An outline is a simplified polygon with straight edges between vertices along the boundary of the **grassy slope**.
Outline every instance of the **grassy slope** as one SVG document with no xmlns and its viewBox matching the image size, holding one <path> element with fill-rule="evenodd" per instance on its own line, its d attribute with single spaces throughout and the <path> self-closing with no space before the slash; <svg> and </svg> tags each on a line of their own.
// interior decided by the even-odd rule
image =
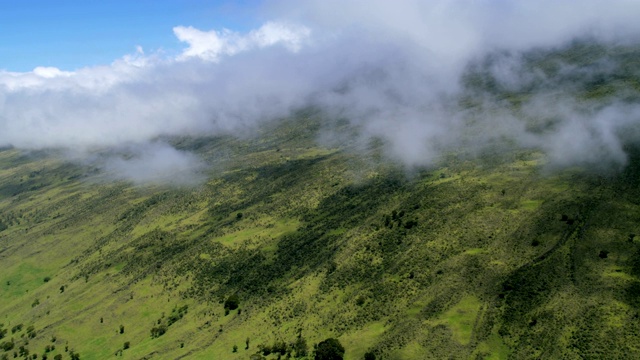
<svg viewBox="0 0 640 360">
<path fill-rule="evenodd" d="M 127 340 L 131 347 L 121 352 L 122 358 L 206 358 L 245 359 L 257 352 L 260 344 L 291 343 L 301 334 L 309 346 L 334 336 L 346 347 L 346 359 L 361 359 L 367 350 L 390 359 L 437 358 L 541 358 L 639 357 L 640 244 L 629 234 L 639 234 L 639 160 L 634 157 L 625 171 L 609 178 L 577 169 L 542 175 L 543 155 L 534 151 L 517 151 L 500 158 L 469 160 L 451 155 L 433 168 L 407 175 L 391 164 L 376 162 L 374 155 L 312 145 L 320 124 L 312 115 L 303 115 L 263 131 L 262 136 L 245 140 L 223 138 L 175 140 L 178 147 L 194 150 L 211 160 L 213 170 L 206 185 L 195 188 L 136 187 L 86 176 L 87 170 L 39 153 L 25 154 L 10 149 L 0 151 L 0 221 L 7 226 L 0 234 L 0 321 L 8 332 L 0 343 L 14 339 L 15 348 L 5 353 L 11 358 L 21 345 L 42 356 L 45 346 L 56 345 L 48 356 L 74 350 L 85 360 L 113 357 Z M 159 337 L 151 338 L 151 329 L 167 323 L 173 312 L 187 304 L 189 310 Z M 225 315 L 223 301 L 233 293 L 240 297 L 240 309 Z"/>
</svg>

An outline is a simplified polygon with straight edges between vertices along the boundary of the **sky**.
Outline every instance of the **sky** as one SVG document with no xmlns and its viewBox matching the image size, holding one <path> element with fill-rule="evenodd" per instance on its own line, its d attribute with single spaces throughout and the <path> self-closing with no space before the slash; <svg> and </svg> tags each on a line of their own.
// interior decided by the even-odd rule
<svg viewBox="0 0 640 360">
<path fill-rule="evenodd" d="M 83 67 L 108 64 L 126 54 L 134 52 L 138 46 L 147 51 L 164 51 L 169 54 L 176 54 L 182 46 L 171 31 L 173 27 L 181 25 L 205 29 L 217 29 L 226 28 L 245 31 L 259 24 L 259 15 L 256 11 L 260 4 L 259 0 L 228 1 L 196 0 L 107 0 L 20 0 L 20 1 L 0 1 L 0 68 L 9 71 L 29 71 L 39 66 L 50 66 L 69 71 Z"/>
<path fill-rule="evenodd" d="M 164 182 L 197 183 L 207 171 L 205 161 L 162 140 L 172 136 L 245 135 L 266 122 L 289 115 L 309 106 L 322 110 L 328 125 L 336 118 L 347 120 L 358 132 L 362 144 L 374 139 L 382 140 L 386 157 L 409 167 L 432 166 L 442 153 L 463 147 L 473 154 L 501 142 L 541 150 L 556 167 L 610 163 L 623 167 L 628 160 L 625 145 L 640 140 L 640 104 L 616 101 L 592 105 L 577 98 L 555 78 L 526 66 L 526 55 L 535 49 L 554 50 L 585 39 L 610 46 L 640 46 L 640 1 L 636 0 L 399 0 L 334 0 L 206 1 L 202 0 L 72 1 L 23 1 L 0 1 L 0 145 L 23 149 L 58 149 L 66 153 L 69 161 L 88 163 L 117 178 L 139 183 Z M 481 93 L 473 99 L 482 105 L 471 110 L 456 105 L 463 91 L 463 76 L 473 64 L 489 63 L 486 70 L 502 87 L 517 89 L 542 83 L 517 113 Z M 588 79 L 615 73 L 615 63 L 606 57 L 580 68 L 559 60 L 555 65 L 561 78 Z M 545 131 L 537 131 L 531 124 L 546 123 Z M 340 136 L 327 130 L 322 139 Z M 630 76 L 640 76 L 640 70 L 631 68 Z M 96 159 L 95 152 L 106 154 Z"/>
</svg>

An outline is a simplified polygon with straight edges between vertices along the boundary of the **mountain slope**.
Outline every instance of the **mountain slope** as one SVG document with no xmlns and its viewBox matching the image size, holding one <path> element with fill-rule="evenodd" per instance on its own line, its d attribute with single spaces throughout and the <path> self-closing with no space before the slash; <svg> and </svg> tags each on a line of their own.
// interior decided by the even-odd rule
<svg viewBox="0 0 640 360">
<path fill-rule="evenodd" d="M 636 358 L 640 323 L 640 248 L 636 236 L 640 217 L 638 172 L 640 157 L 632 142 L 627 145 L 628 164 L 619 172 L 570 167 L 549 170 L 548 156 L 538 148 L 519 148 L 502 143 L 473 157 L 463 148 L 448 150 L 434 166 L 410 170 L 384 156 L 384 143 L 373 141 L 364 145 L 356 140 L 359 129 L 335 122 L 345 141 L 329 145 L 316 143 L 327 122 L 322 112 L 308 111 L 268 124 L 244 140 L 231 137 L 169 139 L 177 148 L 198 152 L 210 165 L 206 183 L 198 186 L 132 185 L 85 167 L 62 161 L 56 152 L 0 151 L 0 317 L 4 336 L 0 341 L 0 356 L 33 355 L 79 354 L 82 359 L 101 359 L 116 355 L 126 358 L 248 358 L 257 352 L 275 359 L 279 351 L 296 356 L 328 337 L 335 337 L 345 346 L 347 359 L 360 359 L 369 351 L 381 358 Z M 513 90 L 491 85 L 487 74 L 469 82 L 463 105 L 474 112 L 479 91 L 516 113 L 525 97 L 545 90 L 534 86 Z M 587 101 L 603 105 L 617 94 L 626 94 L 629 102 L 637 95 L 637 78 L 628 75 L 588 87 L 571 83 Z M 553 53 L 531 60 L 540 67 L 553 60 Z M 550 124 L 528 123 L 542 132 Z M 581 54 L 577 45 L 561 54 Z M 598 52 L 586 51 L 580 59 Z"/>
</svg>

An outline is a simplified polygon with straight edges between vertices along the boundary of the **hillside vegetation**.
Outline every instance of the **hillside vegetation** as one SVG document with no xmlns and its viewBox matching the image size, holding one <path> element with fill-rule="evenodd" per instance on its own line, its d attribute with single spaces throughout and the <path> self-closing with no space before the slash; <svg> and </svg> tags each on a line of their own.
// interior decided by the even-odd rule
<svg viewBox="0 0 640 360">
<path fill-rule="evenodd" d="M 207 182 L 198 186 L 138 185 L 113 180 L 88 166 L 65 162 L 55 151 L 25 152 L 9 148 L 0 153 L 0 358 L 69 358 L 248 359 L 252 356 L 313 358 L 314 344 L 335 337 L 345 348 L 345 359 L 361 359 L 370 352 L 380 359 L 427 359 L 640 358 L 640 198 L 640 149 L 627 143 L 628 164 L 620 170 L 606 172 L 578 167 L 549 170 L 545 153 L 535 148 L 502 147 L 473 156 L 462 149 L 448 151 L 431 167 L 408 169 L 384 156 L 384 143 L 376 140 L 364 145 L 349 138 L 359 130 L 339 121 L 327 120 L 321 111 L 307 110 L 263 126 L 257 133 L 240 139 L 229 136 L 169 139 L 177 148 L 196 152 L 208 162 Z M 479 94 L 516 112 L 532 94 L 567 86 L 580 101 L 603 104 L 613 101 L 638 101 L 637 50 L 578 43 L 566 49 L 528 54 L 523 65 L 539 69 L 552 81 L 532 81 L 517 88 L 503 88 L 487 71 L 491 58 L 470 68 L 461 104 L 470 112 L 480 106 Z M 586 69 L 604 59 L 616 65 L 596 71 L 594 77 L 563 78 L 554 66 L 559 62 Z M 345 134 L 343 142 L 317 143 L 330 122 L 332 130 Z"/>
</svg>

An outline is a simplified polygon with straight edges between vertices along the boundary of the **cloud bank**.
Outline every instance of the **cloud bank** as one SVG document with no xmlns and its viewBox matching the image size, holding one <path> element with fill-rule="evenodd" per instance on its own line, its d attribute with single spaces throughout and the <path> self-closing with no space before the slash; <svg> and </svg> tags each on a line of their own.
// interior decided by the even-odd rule
<svg viewBox="0 0 640 360">
<path fill-rule="evenodd" d="M 294 110 L 308 106 L 322 108 L 329 117 L 345 118 L 358 128 L 362 137 L 383 139 L 389 156 L 412 166 L 429 165 L 445 150 L 464 145 L 479 149 L 497 139 L 508 138 L 520 145 L 545 149 L 552 163 L 561 166 L 608 161 L 625 164 L 624 142 L 635 141 L 640 114 L 637 103 L 610 102 L 597 106 L 586 105 L 570 94 L 573 89 L 553 81 L 559 77 L 583 79 L 591 74 L 610 75 L 612 63 L 605 58 L 593 64 L 578 65 L 558 60 L 554 74 L 527 65 L 526 54 L 541 48 L 552 49 L 565 46 L 575 39 L 589 39 L 608 44 L 637 44 L 640 39 L 640 2 L 628 0 L 609 2 L 596 0 L 572 1 L 565 0 L 517 1 L 463 0 L 455 1 L 324 1 L 273 1 L 261 11 L 272 20 L 246 34 L 228 30 L 202 30 L 187 26 L 175 26 L 172 32 L 186 47 L 175 58 L 139 50 L 107 65 L 67 71 L 42 66 L 24 74 L 0 70 L 0 145 L 28 149 L 60 148 L 83 152 L 105 149 L 136 148 L 134 157 L 115 157 L 103 164 L 103 169 L 139 183 L 168 178 L 177 173 L 197 175 L 202 166 L 195 156 L 157 143 L 158 137 L 241 133 L 271 119 L 288 115 Z M 475 65 L 491 77 L 500 89 L 517 92 L 528 88 L 531 94 L 517 112 L 501 107 L 500 100 L 481 93 L 472 94 L 478 106 L 470 109 L 458 106 L 458 99 L 465 94 L 464 77 Z M 546 123 L 546 128 L 532 127 L 530 123 Z"/>
</svg>

